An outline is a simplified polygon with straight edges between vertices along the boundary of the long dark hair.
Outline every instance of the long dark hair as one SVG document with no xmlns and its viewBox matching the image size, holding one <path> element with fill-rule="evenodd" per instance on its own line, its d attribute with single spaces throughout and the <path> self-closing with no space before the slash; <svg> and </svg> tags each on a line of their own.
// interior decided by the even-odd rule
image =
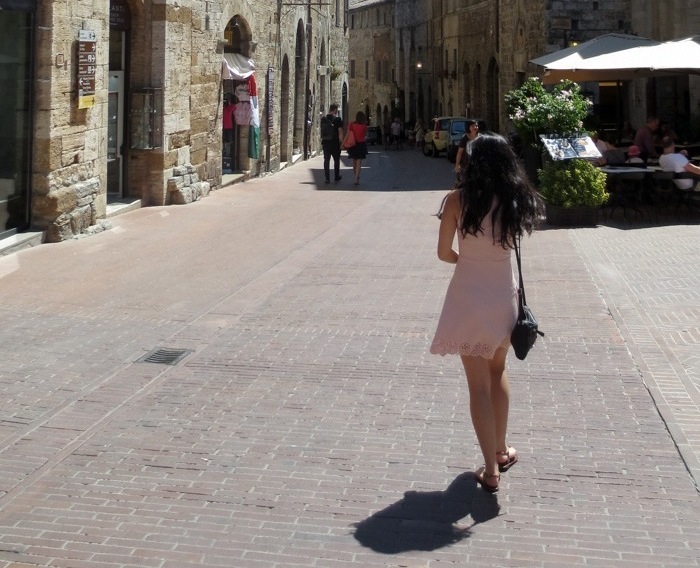
<svg viewBox="0 0 700 568">
<path fill-rule="evenodd" d="M 516 237 L 531 233 L 543 208 L 541 199 L 531 184 L 511 147 L 506 139 L 498 134 L 483 133 L 469 144 L 468 149 L 470 156 L 465 178 L 458 187 L 461 209 L 459 228 L 463 236 L 483 234 L 482 222 L 496 201 L 491 216 L 494 243 L 498 243 L 504 248 L 512 248 Z"/>
</svg>

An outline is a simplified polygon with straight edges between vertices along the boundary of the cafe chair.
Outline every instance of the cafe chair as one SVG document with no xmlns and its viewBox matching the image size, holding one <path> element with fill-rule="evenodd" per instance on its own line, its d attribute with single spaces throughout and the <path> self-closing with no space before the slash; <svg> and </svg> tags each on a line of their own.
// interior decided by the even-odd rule
<svg viewBox="0 0 700 568">
<path fill-rule="evenodd" d="M 700 177 L 688 172 L 674 173 L 674 179 L 689 179 L 694 181 L 693 185 L 688 189 L 682 189 L 674 184 L 674 189 L 677 200 L 677 207 L 684 206 L 690 209 L 700 208 Z"/>
<path fill-rule="evenodd" d="M 612 175 L 608 174 L 610 198 L 607 207 L 611 216 L 618 207 L 623 209 L 623 216 L 626 220 L 628 210 L 634 211 L 642 219 L 643 213 L 639 206 L 644 184 L 646 173 L 641 171 L 638 173 L 620 173 Z"/>
<path fill-rule="evenodd" d="M 675 184 L 673 182 L 674 172 L 656 171 L 651 176 L 652 187 L 656 197 L 655 202 L 658 206 L 656 210 L 658 215 L 658 209 L 669 207 L 676 202 Z"/>
</svg>

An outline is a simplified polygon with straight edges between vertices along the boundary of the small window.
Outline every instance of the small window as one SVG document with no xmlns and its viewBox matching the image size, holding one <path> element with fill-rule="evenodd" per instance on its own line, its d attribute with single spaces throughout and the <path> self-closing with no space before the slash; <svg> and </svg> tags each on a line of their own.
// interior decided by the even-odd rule
<svg viewBox="0 0 700 568">
<path fill-rule="evenodd" d="M 350 60 L 350 78 L 355 78 L 355 60 Z"/>
</svg>

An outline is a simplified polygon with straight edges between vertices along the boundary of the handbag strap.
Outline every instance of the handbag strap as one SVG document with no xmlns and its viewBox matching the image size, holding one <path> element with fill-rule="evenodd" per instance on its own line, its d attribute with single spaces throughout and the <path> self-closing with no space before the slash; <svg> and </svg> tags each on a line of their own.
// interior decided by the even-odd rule
<svg viewBox="0 0 700 568">
<path fill-rule="evenodd" d="M 520 302 L 521 306 L 526 304 L 525 292 L 524 287 L 522 273 L 521 265 L 520 244 L 520 235 L 517 235 L 514 241 L 514 247 L 515 251 L 518 270 L 519 280 L 519 290 Z"/>
</svg>

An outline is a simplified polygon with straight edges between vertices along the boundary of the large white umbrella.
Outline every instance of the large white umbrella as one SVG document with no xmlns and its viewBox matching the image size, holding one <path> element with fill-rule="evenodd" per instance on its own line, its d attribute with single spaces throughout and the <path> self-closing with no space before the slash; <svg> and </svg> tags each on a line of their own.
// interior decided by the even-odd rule
<svg viewBox="0 0 700 568">
<path fill-rule="evenodd" d="M 692 62 L 690 58 L 678 59 L 684 64 L 676 66 L 662 48 L 668 48 L 669 44 L 682 42 L 661 42 L 636 36 L 621 34 L 607 34 L 571 47 L 531 60 L 535 64 L 545 68 L 543 83 L 555 83 L 563 79 L 569 79 L 577 82 L 594 81 L 616 81 L 684 72 Z M 671 47 L 674 53 L 683 49 L 680 45 Z M 694 68 L 700 66 L 700 59 L 695 59 Z"/>
<path fill-rule="evenodd" d="M 641 70 L 682 73 L 700 73 L 700 34 L 690 37 L 664 42 L 655 46 L 641 47 L 633 50 L 629 55 L 629 67 L 633 66 Z"/>
</svg>

